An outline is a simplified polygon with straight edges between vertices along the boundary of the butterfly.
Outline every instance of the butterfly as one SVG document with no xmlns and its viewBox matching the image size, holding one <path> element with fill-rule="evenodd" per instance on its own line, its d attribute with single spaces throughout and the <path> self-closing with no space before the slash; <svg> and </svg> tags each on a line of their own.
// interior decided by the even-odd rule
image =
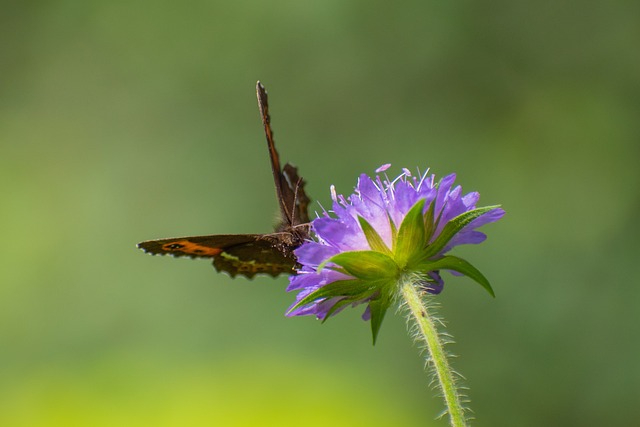
<svg viewBox="0 0 640 427">
<path fill-rule="evenodd" d="M 184 256 L 194 258 L 212 258 L 214 266 L 218 272 L 226 272 L 232 277 L 239 275 L 252 278 L 259 273 L 264 273 L 275 277 L 282 273 L 295 274 L 297 263 L 293 251 L 310 237 L 308 206 L 310 200 L 304 191 L 305 181 L 298 175 L 297 168 L 288 163 L 281 168 L 279 156 L 274 143 L 273 132 L 271 128 L 267 92 L 265 88 L 258 80 L 256 87 L 258 105 L 267 141 L 271 166 L 280 212 L 280 218 L 274 233 L 264 234 L 228 234 L 170 238 L 140 242 L 137 247 L 148 253 L 163 255 L 167 254 L 179 257 Z"/>
</svg>

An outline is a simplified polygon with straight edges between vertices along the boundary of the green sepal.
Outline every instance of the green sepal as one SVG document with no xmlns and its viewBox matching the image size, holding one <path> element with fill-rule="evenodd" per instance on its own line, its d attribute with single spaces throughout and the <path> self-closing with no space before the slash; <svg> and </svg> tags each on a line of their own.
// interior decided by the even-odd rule
<svg viewBox="0 0 640 427">
<path fill-rule="evenodd" d="M 398 271 L 398 267 L 394 260 L 389 256 L 376 251 L 350 251 L 335 255 L 326 261 L 336 264 L 344 269 L 348 274 L 365 281 L 377 281 L 396 278 Z"/>
<path fill-rule="evenodd" d="M 421 263 L 417 266 L 417 270 L 424 271 L 451 270 L 462 274 L 472 279 L 481 285 L 492 297 L 496 296 L 489 282 L 483 274 L 476 268 L 464 259 L 455 256 L 449 255 L 434 261 L 429 261 Z"/>
<path fill-rule="evenodd" d="M 344 306 L 356 303 L 359 303 L 374 296 L 379 290 L 377 289 L 370 289 L 366 291 L 359 294 L 348 297 L 345 297 L 334 304 L 327 312 L 325 316 L 322 320 L 322 324 L 323 323 L 338 310 Z"/>
<path fill-rule="evenodd" d="M 327 312 L 324 318 L 322 318 L 321 322 L 324 323 L 340 308 L 342 307 L 353 303 L 353 301 L 351 298 L 347 299 L 345 298 L 335 303 Z"/>
<path fill-rule="evenodd" d="M 397 240 L 398 230 L 390 214 L 387 211 L 387 214 L 389 222 L 391 228 L 392 242 L 392 250 L 395 254 L 395 249 L 397 244 Z"/>
<path fill-rule="evenodd" d="M 436 200 L 434 199 L 430 204 L 424 217 L 425 229 L 425 243 L 429 241 L 433 235 L 437 227 L 437 221 L 434 221 L 435 209 L 435 204 Z"/>
<path fill-rule="evenodd" d="M 387 292 L 382 292 L 378 298 L 375 298 L 369 301 L 369 308 L 371 317 L 370 319 L 372 335 L 372 340 L 374 346 L 377 339 L 378 333 L 385 315 L 388 309 L 391 304 L 391 299 Z"/>
<path fill-rule="evenodd" d="M 427 259 L 439 253 L 458 232 L 472 221 L 484 214 L 494 209 L 499 206 L 489 206 L 471 210 L 463 213 L 452 219 L 445 225 L 442 231 L 435 241 L 428 245 L 424 252 L 423 251 L 422 259 Z"/>
<path fill-rule="evenodd" d="M 403 269 L 410 260 L 422 252 L 425 242 L 425 237 L 426 233 L 423 213 L 425 201 L 425 199 L 421 199 L 409 210 L 402 222 L 399 229 L 395 251 L 395 258 L 398 265 Z"/>
<path fill-rule="evenodd" d="M 375 251 L 383 253 L 389 256 L 392 256 L 392 252 L 385 243 L 382 238 L 375 229 L 371 226 L 367 220 L 360 216 L 358 216 L 358 220 L 368 242 L 371 249 Z"/>
<path fill-rule="evenodd" d="M 371 282 L 367 282 L 356 279 L 349 279 L 347 280 L 342 280 L 329 283 L 321 287 L 308 295 L 299 301 L 288 311 L 289 313 L 295 309 L 313 302 L 320 299 L 326 299 L 336 297 L 358 297 L 371 291 L 374 286 Z"/>
</svg>

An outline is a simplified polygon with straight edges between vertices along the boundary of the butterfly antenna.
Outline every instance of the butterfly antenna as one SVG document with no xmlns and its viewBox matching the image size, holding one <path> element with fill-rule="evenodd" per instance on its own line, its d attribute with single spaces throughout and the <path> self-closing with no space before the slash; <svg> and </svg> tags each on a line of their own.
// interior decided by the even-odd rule
<svg viewBox="0 0 640 427">
<path fill-rule="evenodd" d="M 291 223 L 296 224 L 299 220 L 300 222 L 301 218 L 296 218 L 297 209 L 298 201 L 298 190 L 301 186 L 302 182 L 302 178 L 299 178 L 295 186 L 293 202 L 292 210 L 293 214 L 293 222 Z"/>
</svg>

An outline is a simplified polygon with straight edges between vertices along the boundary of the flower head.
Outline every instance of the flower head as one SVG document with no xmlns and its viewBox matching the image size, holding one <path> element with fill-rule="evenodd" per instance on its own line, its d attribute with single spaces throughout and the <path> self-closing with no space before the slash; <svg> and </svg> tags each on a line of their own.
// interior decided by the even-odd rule
<svg viewBox="0 0 640 427">
<path fill-rule="evenodd" d="M 455 175 L 451 174 L 436 182 L 434 175 L 422 174 L 412 175 L 409 170 L 403 168 L 403 173 L 393 180 L 378 175 L 373 179 L 363 173 L 360 177 L 354 193 L 346 198 L 331 188 L 333 203 L 331 216 L 328 211 L 311 223 L 317 240 L 305 243 L 294 252 L 301 266 L 297 275 L 291 277 L 288 291 L 298 290 L 297 301 L 288 311 L 288 316 L 313 315 L 324 320 L 349 305 L 368 304 L 362 319 L 371 320 L 374 343 L 383 317 L 398 292 L 399 280 L 411 276 L 416 284 L 431 294 L 441 293 L 444 283 L 439 271 L 446 270 L 472 278 L 493 294 L 490 284 L 482 274 L 465 260 L 446 254 L 456 245 L 481 243 L 487 236 L 476 230 L 479 226 L 499 220 L 505 212 L 497 206 L 475 208 L 480 195 L 475 191 L 462 196 L 461 186 L 453 186 Z M 384 165 L 375 171 L 381 173 L 388 169 L 389 165 Z"/>
</svg>

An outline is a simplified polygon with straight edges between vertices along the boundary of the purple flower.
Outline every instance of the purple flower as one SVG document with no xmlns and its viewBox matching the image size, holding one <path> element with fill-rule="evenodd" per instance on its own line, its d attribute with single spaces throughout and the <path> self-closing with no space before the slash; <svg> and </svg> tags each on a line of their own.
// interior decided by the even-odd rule
<svg viewBox="0 0 640 427">
<path fill-rule="evenodd" d="M 461 186 L 453 186 L 455 175 L 451 174 L 436 182 L 434 175 L 411 174 L 409 170 L 403 168 L 403 173 L 393 180 L 378 175 L 373 179 L 363 173 L 360 177 L 354 193 L 346 198 L 331 188 L 333 203 L 332 215 L 326 212 L 311 223 L 317 241 L 306 242 L 294 252 L 301 267 L 296 275 L 291 277 L 288 291 L 299 291 L 295 304 L 289 309 L 288 316 L 313 315 L 323 320 L 350 305 L 367 304 L 363 319 L 372 321 L 374 340 L 385 312 L 397 294 L 399 281 L 409 279 L 429 293 L 441 293 L 444 283 L 439 270 L 446 270 L 472 278 L 493 294 L 490 284 L 476 268 L 460 258 L 447 254 L 453 247 L 463 244 L 476 244 L 485 240 L 486 235 L 476 230 L 482 225 L 496 221 L 505 214 L 500 207 L 475 208 L 480 195 L 474 191 L 463 196 Z M 379 174 L 389 168 L 385 165 L 375 171 Z"/>
</svg>

